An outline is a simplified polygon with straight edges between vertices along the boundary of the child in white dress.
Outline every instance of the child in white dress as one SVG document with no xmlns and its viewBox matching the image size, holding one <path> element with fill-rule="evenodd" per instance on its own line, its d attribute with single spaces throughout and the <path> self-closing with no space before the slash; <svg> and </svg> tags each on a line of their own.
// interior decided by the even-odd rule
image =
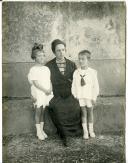
<svg viewBox="0 0 128 163">
<path fill-rule="evenodd" d="M 53 96 L 52 89 L 52 87 L 50 79 L 50 71 L 48 67 L 44 66 L 45 62 L 45 57 L 43 49 L 43 45 L 35 43 L 34 47 L 32 49 L 32 53 L 31 57 L 34 61 L 35 59 L 35 65 L 32 67 L 31 68 L 28 75 L 28 79 L 31 86 L 31 94 L 33 102 L 33 104 L 35 108 L 35 117 L 37 133 L 37 137 L 41 140 L 43 140 L 48 137 L 47 136 L 43 129 L 44 123 L 44 117 L 43 119 L 44 113 L 44 109 L 48 104 L 49 106 L 49 102 Z"/>
<path fill-rule="evenodd" d="M 80 67 L 76 70 L 75 71 L 73 75 L 72 92 L 73 96 L 79 100 L 79 102 L 82 112 L 82 121 L 83 133 L 83 137 L 84 139 L 88 139 L 90 135 L 90 137 L 95 137 L 95 134 L 93 128 L 93 106 L 95 105 L 97 97 L 99 93 L 99 86 L 97 76 L 97 71 L 93 69 L 88 66 L 88 63 L 91 57 L 91 53 L 87 50 L 83 50 L 78 54 Z"/>
</svg>

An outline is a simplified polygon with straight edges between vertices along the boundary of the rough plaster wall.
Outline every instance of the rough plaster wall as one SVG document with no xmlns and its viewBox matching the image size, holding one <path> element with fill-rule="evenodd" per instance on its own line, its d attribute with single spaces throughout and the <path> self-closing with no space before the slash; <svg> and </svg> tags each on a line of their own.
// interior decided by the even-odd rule
<svg viewBox="0 0 128 163">
<path fill-rule="evenodd" d="M 50 44 L 53 39 L 60 38 L 66 41 L 67 47 L 67 57 L 77 62 L 77 54 L 80 50 L 85 49 L 89 49 L 92 53 L 92 59 L 97 60 L 97 64 L 94 63 L 96 69 L 100 70 L 99 76 L 101 85 L 101 94 L 109 94 L 111 95 L 124 94 L 125 90 L 124 86 L 125 80 L 125 65 L 124 61 L 125 57 L 125 4 L 122 2 L 90 3 L 85 2 L 77 3 L 71 3 L 67 2 L 61 3 L 23 2 L 3 2 L 3 71 L 3 79 L 5 82 L 3 91 L 5 96 L 22 96 L 20 95 L 26 96 L 28 89 L 26 77 L 30 64 L 26 65 L 28 62 L 32 62 L 30 57 L 32 45 L 36 42 L 40 42 L 44 44 L 44 48 L 46 53 L 46 60 L 49 60 L 55 56 L 51 53 Z M 23 65 L 13 64 L 17 62 L 23 62 Z M 106 83 L 106 79 L 109 86 L 107 89 Z M 113 79 L 118 84 L 114 84 Z M 11 67 L 9 72 L 8 67 Z M 106 75 L 103 74 L 107 71 Z M 22 90 L 21 92 L 18 90 Z M 12 91 L 10 89 L 11 87 Z"/>
<path fill-rule="evenodd" d="M 114 60 L 116 61 L 111 60 L 103 61 L 105 60 L 97 61 L 98 60 L 94 61 L 94 59 L 91 64 L 93 68 L 97 69 L 100 88 L 100 95 L 110 96 L 119 95 L 124 95 L 125 89 L 125 84 L 124 86 L 125 80 L 125 74 L 124 70 L 125 64 L 123 60 Z M 12 63 L 10 64 L 4 64 L 3 67 L 3 82 L 5 87 L 3 87 L 3 96 L 16 97 L 29 97 L 30 95 L 30 86 L 27 79 L 27 74 L 31 66 L 32 68 L 33 64 L 34 63 Z M 103 71 L 104 69 L 105 71 L 105 72 Z"/>
<path fill-rule="evenodd" d="M 97 105 L 94 110 L 94 122 L 96 134 L 101 134 L 109 132 L 113 133 L 124 132 L 125 116 L 125 110 L 124 101 L 125 99 L 121 97 L 111 97 L 109 98 L 98 98 Z M 10 100 L 4 103 L 3 106 L 3 135 L 16 134 L 31 132 L 35 132 L 34 117 L 35 110 L 32 108 L 32 104 L 31 100 L 26 99 L 28 100 Z M 46 108 L 45 113 L 45 126 L 44 126 L 46 133 L 51 134 L 55 133 L 57 131 L 56 130 L 49 116 L 48 111 Z"/>
</svg>

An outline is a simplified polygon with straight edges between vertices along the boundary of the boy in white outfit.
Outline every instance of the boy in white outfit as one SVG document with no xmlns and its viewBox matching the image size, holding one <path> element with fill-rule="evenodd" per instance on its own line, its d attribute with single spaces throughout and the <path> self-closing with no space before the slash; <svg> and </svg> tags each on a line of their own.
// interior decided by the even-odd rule
<svg viewBox="0 0 128 163">
<path fill-rule="evenodd" d="M 38 139 L 43 140 L 46 138 L 47 138 L 47 136 L 43 129 L 44 125 L 44 110 L 47 105 L 49 105 L 49 102 L 53 96 L 52 91 L 52 86 L 50 78 L 50 71 L 48 67 L 44 66 L 45 64 L 45 57 L 43 49 L 43 45 L 35 43 L 33 49 L 32 47 L 32 52 L 31 57 L 34 61 L 35 59 L 35 65 L 32 67 L 31 68 L 28 75 L 28 79 L 31 86 L 31 94 L 33 101 L 33 102 L 35 109 L 35 119 L 36 123 L 37 135 Z"/>
<path fill-rule="evenodd" d="M 95 105 L 97 97 L 99 93 L 99 86 L 97 76 L 97 71 L 93 69 L 88 66 L 88 63 L 91 57 L 91 53 L 87 50 L 82 50 L 84 51 L 79 52 L 78 56 L 79 60 L 80 68 L 76 69 L 73 75 L 72 92 L 73 96 L 79 100 L 79 103 L 82 110 L 82 120 L 83 134 L 83 138 L 88 140 L 89 136 L 94 138 L 95 136 L 95 134 L 93 128 L 93 106 Z"/>
</svg>

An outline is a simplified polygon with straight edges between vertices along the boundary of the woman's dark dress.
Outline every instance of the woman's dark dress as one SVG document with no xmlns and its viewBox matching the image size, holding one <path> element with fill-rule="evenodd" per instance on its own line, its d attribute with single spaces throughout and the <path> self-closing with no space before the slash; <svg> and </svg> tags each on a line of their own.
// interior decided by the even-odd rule
<svg viewBox="0 0 128 163">
<path fill-rule="evenodd" d="M 54 59 L 47 63 L 46 66 L 48 66 L 51 72 L 51 82 L 52 82 L 54 98 L 50 101 L 50 108 L 54 108 L 53 109 L 54 114 L 61 125 L 66 136 L 67 135 L 73 136 L 78 135 L 80 135 L 82 131 L 81 126 L 80 107 L 78 101 L 75 99 L 74 98 L 71 93 L 71 87 L 72 83 L 73 73 L 76 68 L 76 64 L 71 61 L 65 58 L 66 60 L 66 68 L 65 73 L 66 74 L 62 75 L 56 63 L 56 59 L 54 57 Z"/>
</svg>

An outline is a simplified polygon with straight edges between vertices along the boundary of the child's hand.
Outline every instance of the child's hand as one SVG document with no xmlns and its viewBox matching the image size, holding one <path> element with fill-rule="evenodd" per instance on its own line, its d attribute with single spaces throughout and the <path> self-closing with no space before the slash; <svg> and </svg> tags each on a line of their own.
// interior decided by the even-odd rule
<svg viewBox="0 0 128 163">
<path fill-rule="evenodd" d="M 37 100 L 37 99 L 32 96 L 31 97 L 31 98 L 34 104 Z"/>
<path fill-rule="evenodd" d="M 96 105 L 96 100 L 92 100 L 92 105 Z"/>
<path fill-rule="evenodd" d="M 79 100 L 77 97 L 73 96 L 76 100 Z"/>
<path fill-rule="evenodd" d="M 52 83 L 50 86 L 50 89 L 45 91 L 46 96 L 47 95 L 50 95 L 52 91 Z"/>
<path fill-rule="evenodd" d="M 45 93 L 46 95 L 50 95 L 51 93 L 51 88 L 50 90 L 46 90 Z"/>
</svg>

